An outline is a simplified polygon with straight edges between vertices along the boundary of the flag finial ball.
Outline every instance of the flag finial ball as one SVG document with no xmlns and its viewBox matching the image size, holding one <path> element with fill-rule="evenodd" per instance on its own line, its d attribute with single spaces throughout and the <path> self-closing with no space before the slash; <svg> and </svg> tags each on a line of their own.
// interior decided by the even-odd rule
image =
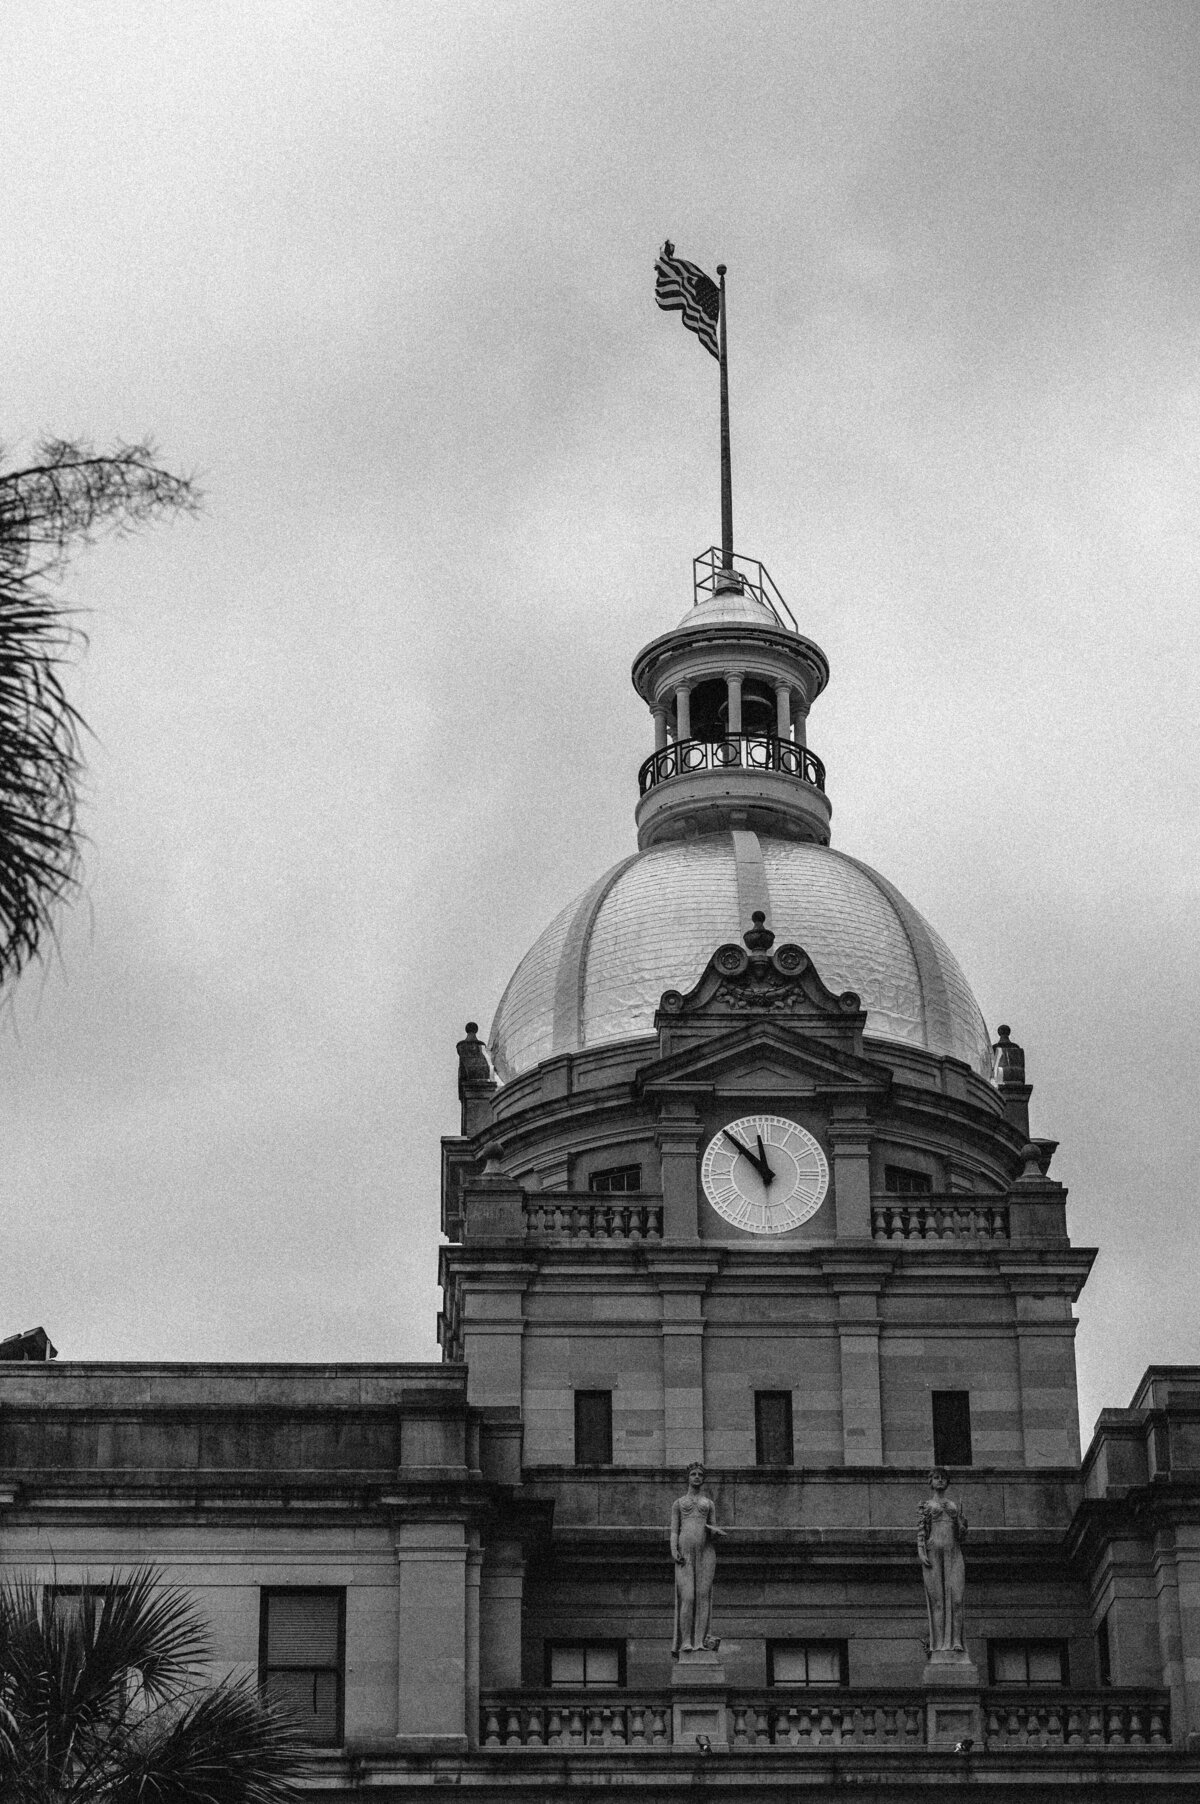
<svg viewBox="0 0 1200 1804">
<path fill-rule="evenodd" d="M 722 264 L 717 266 L 717 275 L 723 277 L 727 272 L 727 266 Z"/>
</svg>

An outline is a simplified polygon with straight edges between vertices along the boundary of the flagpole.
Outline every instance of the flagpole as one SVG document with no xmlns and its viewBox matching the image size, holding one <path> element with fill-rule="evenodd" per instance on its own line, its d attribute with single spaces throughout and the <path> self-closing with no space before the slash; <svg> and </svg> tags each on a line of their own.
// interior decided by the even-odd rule
<svg viewBox="0 0 1200 1804">
<path fill-rule="evenodd" d="M 719 344 L 720 388 L 721 492 L 722 546 L 722 568 L 733 570 L 732 492 L 727 350 L 725 265 L 719 265 L 717 271 L 720 281 Z"/>
</svg>

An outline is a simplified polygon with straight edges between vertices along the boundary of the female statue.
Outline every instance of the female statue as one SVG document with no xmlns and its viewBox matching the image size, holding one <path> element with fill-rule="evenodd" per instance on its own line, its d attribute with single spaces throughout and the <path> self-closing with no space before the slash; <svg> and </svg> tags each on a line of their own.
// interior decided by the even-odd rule
<svg viewBox="0 0 1200 1804">
<path fill-rule="evenodd" d="M 688 1491 L 671 1505 L 670 1549 L 676 1568 L 675 1612 L 672 1654 L 719 1646 L 719 1641 L 709 1633 L 716 1554 L 713 1538 L 725 1534 L 715 1523 L 715 1506 L 711 1498 L 701 1492 L 706 1469 L 696 1461 L 687 1469 Z"/>
<path fill-rule="evenodd" d="M 947 1497 L 948 1477 L 944 1470 L 936 1467 L 929 1475 L 931 1494 L 920 1506 L 917 1544 L 927 1601 L 930 1657 L 939 1652 L 964 1653 L 964 1620 L 965 1564 L 962 1551 L 968 1525 L 961 1507 Z"/>
</svg>

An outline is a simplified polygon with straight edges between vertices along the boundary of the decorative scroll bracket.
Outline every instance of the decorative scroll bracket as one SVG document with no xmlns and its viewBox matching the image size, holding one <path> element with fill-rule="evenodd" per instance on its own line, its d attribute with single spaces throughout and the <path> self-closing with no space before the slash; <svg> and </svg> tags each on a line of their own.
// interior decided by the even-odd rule
<svg viewBox="0 0 1200 1804">
<path fill-rule="evenodd" d="M 687 994 L 671 989 L 661 995 L 660 1016 L 682 1018 L 744 1016 L 749 1013 L 816 1016 L 844 1023 L 863 1014 L 859 994 L 849 990 L 837 995 L 827 988 L 807 953 L 797 944 L 774 945 L 775 936 L 765 925 L 765 914 L 756 910 L 742 946 L 728 942 L 715 951 L 697 985 Z"/>
</svg>

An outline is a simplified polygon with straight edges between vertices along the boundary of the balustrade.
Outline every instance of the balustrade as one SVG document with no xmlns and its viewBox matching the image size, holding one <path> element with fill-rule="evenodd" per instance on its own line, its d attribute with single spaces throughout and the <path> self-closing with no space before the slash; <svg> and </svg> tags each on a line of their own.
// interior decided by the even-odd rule
<svg viewBox="0 0 1200 1804">
<path fill-rule="evenodd" d="M 872 1202 L 872 1235 L 874 1239 L 896 1241 L 1007 1240 L 1009 1236 L 1009 1208 L 1005 1200 L 956 1193 L 938 1196 L 888 1197 Z"/>
<path fill-rule="evenodd" d="M 1090 1747 L 1166 1748 L 1170 1741 L 1169 1693 L 1118 1696 L 1110 1690 L 1088 1694 L 1061 1692 L 1036 1694 L 989 1693 L 985 1698 L 985 1736 L 988 1749 Z"/>
<path fill-rule="evenodd" d="M 878 1752 L 914 1750 L 926 1746 L 927 1693 L 918 1689 L 789 1693 L 780 1688 L 767 1691 L 729 1693 L 727 1709 L 731 1749 L 826 1750 L 843 1747 Z M 990 1690 L 983 1695 L 984 1750 L 1089 1748 L 1163 1750 L 1170 1748 L 1169 1693 L 1162 1691 L 1107 1690 L 1093 1693 L 1050 1689 L 1021 1692 Z M 664 1695 L 608 1694 L 564 1689 L 547 1692 L 521 1692 L 485 1697 L 481 1702 L 480 1737 L 483 1748 L 558 1749 L 564 1748 L 645 1749 L 665 1747 L 672 1742 L 672 1700 Z"/>
<path fill-rule="evenodd" d="M 750 1696 L 738 1693 L 730 1702 L 730 1737 L 733 1748 L 763 1747 L 816 1748 L 849 1747 L 881 1749 L 923 1746 L 925 1739 L 925 1696 L 923 1692 L 859 1695 L 845 1691 L 823 1696 L 786 1696 L 777 1690 Z"/>
<path fill-rule="evenodd" d="M 562 1691 L 543 1697 L 484 1700 L 481 1709 L 481 1745 L 485 1747 L 560 1748 L 566 1747 L 645 1748 L 666 1746 L 671 1740 L 671 1704 L 666 1698 L 598 1698 L 595 1693 Z"/>
<path fill-rule="evenodd" d="M 628 1241 L 660 1241 L 662 1237 L 662 1197 L 618 1192 L 583 1196 L 549 1192 L 527 1193 L 524 1206 L 528 1233 L 535 1236 Z"/>
</svg>

